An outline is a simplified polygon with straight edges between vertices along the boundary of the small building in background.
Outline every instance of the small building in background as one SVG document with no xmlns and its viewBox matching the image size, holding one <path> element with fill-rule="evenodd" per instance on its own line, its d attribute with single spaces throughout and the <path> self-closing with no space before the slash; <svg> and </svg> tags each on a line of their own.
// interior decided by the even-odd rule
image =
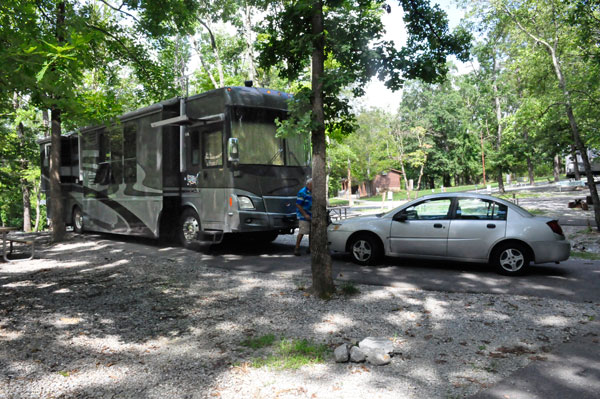
<svg viewBox="0 0 600 399">
<path fill-rule="evenodd" d="M 401 170 L 391 169 L 390 170 L 379 174 L 371 181 L 367 181 L 357 182 L 353 180 L 351 191 L 354 198 L 370 197 L 371 196 L 379 195 L 383 192 L 389 192 L 387 191 L 398 192 L 403 189 L 403 176 Z M 348 184 L 348 179 L 344 178 L 341 182 L 342 188 L 338 194 L 341 197 L 347 196 Z"/>
<path fill-rule="evenodd" d="M 401 191 L 403 188 L 403 175 L 401 171 L 394 169 L 390 169 L 389 171 L 378 174 L 375 178 L 372 183 L 374 190 L 375 194 L 388 191 L 397 192 Z"/>
</svg>

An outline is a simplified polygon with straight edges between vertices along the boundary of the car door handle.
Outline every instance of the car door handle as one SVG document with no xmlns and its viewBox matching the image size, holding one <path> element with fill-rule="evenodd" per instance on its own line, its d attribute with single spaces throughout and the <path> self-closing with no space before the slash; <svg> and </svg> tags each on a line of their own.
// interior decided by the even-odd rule
<svg viewBox="0 0 600 399">
<path fill-rule="evenodd" d="M 441 224 L 437 223 L 432 226 L 435 228 L 441 228 L 444 226 Z"/>
<path fill-rule="evenodd" d="M 487 224 L 487 228 L 492 229 L 493 229 L 497 226 L 494 224 Z"/>
</svg>

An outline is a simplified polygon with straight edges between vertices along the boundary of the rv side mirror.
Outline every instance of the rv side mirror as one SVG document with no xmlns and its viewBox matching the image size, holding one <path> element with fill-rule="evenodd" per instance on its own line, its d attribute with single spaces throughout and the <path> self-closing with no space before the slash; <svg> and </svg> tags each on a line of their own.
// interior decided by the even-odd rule
<svg viewBox="0 0 600 399">
<path fill-rule="evenodd" d="M 239 165 L 239 143 L 238 138 L 229 138 L 228 143 L 228 161 L 232 163 L 237 166 L 238 163 Z"/>
</svg>

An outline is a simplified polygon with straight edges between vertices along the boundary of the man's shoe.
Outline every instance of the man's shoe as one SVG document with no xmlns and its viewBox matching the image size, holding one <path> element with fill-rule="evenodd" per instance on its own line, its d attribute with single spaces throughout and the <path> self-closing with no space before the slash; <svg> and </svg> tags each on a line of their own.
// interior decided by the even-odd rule
<svg viewBox="0 0 600 399">
<path fill-rule="evenodd" d="M 300 256 L 301 255 L 299 249 L 296 248 L 294 251 L 294 255 L 296 256 Z"/>
<path fill-rule="evenodd" d="M 307 249 L 306 253 L 309 254 L 311 253 L 310 249 L 311 248 Z"/>
</svg>

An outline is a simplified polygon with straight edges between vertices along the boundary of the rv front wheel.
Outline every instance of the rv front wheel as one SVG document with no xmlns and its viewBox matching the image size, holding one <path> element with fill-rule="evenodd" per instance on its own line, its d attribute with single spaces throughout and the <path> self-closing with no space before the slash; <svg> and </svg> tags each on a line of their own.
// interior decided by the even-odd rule
<svg viewBox="0 0 600 399">
<path fill-rule="evenodd" d="M 184 248 L 189 248 L 193 246 L 197 241 L 200 234 L 201 229 L 200 220 L 197 214 L 194 210 L 188 208 L 183 211 L 181 216 L 179 226 L 178 233 L 179 241 Z"/>
</svg>

